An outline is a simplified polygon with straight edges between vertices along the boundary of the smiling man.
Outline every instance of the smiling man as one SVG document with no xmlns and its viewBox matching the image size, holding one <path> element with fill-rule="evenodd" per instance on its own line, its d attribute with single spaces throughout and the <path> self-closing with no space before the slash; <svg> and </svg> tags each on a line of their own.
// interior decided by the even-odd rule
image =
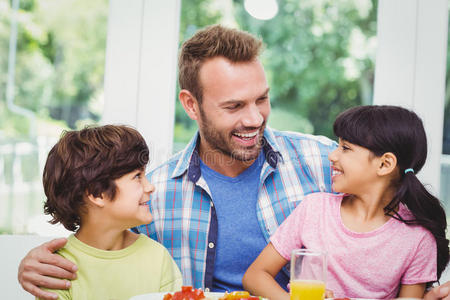
<svg viewBox="0 0 450 300">
<path fill-rule="evenodd" d="M 198 125 L 198 132 L 192 139 L 185 149 L 148 174 L 149 181 L 155 185 L 155 191 L 151 196 L 152 223 L 134 228 L 135 232 L 146 234 L 166 247 L 182 271 L 184 284 L 213 291 L 242 290 L 242 277 L 248 267 L 267 244 L 270 237 L 306 194 L 317 192 L 331 192 L 331 167 L 327 157 L 329 152 L 335 148 L 335 143 L 326 138 L 297 133 L 276 131 L 266 127 L 270 112 L 269 88 L 263 67 L 258 57 L 263 46 L 260 40 L 245 32 L 214 25 L 199 31 L 182 45 L 179 62 L 180 100 L 186 112 Z M 31 251 L 22 262 L 19 271 L 19 281 L 26 290 L 43 298 L 51 299 L 49 295 L 39 289 L 39 285 L 51 288 L 63 288 L 67 282 L 56 278 L 73 278 L 74 265 L 51 253 L 65 244 L 62 238 L 43 245 Z M 285 288 L 289 280 L 286 272 L 281 271 L 275 279 Z M 448 289 L 444 288 L 434 293 L 447 293 Z"/>
<path fill-rule="evenodd" d="M 198 133 L 183 151 L 149 174 L 149 178 L 156 186 L 156 191 L 152 199 L 152 211 L 155 221 L 149 226 L 139 226 L 136 231 L 148 234 L 166 246 L 182 269 L 184 283 L 216 291 L 242 290 L 242 277 L 249 265 L 267 244 L 269 237 L 307 193 L 331 190 L 331 170 L 327 155 L 336 145 L 329 139 L 294 133 L 279 132 L 266 127 L 270 112 L 269 88 L 263 67 L 258 57 L 262 46 L 262 42 L 248 33 L 219 26 L 212 26 L 198 32 L 182 46 L 179 63 L 180 100 L 186 112 L 198 125 Z M 289 279 L 285 272 L 280 272 L 276 278 L 282 286 L 286 287 Z"/>
</svg>

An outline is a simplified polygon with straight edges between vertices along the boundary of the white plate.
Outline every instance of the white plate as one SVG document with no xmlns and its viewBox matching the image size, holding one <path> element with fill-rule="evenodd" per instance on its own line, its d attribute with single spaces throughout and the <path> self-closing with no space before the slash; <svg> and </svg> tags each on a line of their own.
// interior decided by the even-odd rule
<svg viewBox="0 0 450 300">
<path fill-rule="evenodd" d="M 162 300 L 163 298 L 168 292 L 163 292 L 161 293 L 152 293 L 135 296 L 129 299 L 132 300 Z M 205 292 L 205 297 L 209 298 L 213 300 L 214 300 L 218 299 L 224 295 L 224 293 L 209 292 Z M 172 294 L 175 292 L 169 292 Z"/>
</svg>

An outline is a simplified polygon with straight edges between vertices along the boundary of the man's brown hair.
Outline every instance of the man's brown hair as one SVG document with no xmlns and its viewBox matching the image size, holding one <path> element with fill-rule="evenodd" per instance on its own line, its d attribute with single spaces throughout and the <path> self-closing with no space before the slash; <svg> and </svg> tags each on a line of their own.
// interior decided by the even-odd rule
<svg viewBox="0 0 450 300">
<path fill-rule="evenodd" d="M 62 223 L 66 229 L 73 231 L 77 230 L 81 224 L 80 213 L 84 206 L 84 197 L 90 194 L 96 197 L 106 196 L 113 201 L 116 194 L 116 187 L 114 180 L 135 170 L 145 167 L 149 159 L 149 150 L 143 137 L 133 128 L 120 125 L 107 125 L 98 127 L 88 127 L 79 131 L 70 131 L 64 132 L 61 138 L 51 150 L 48 155 L 43 174 L 43 182 L 45 194 L 47 199 L 44 205 L 44 212 L 52 216 L 51 224 Z"/>
<path fill-rule="evenodd" d="M 218 25 L 212 25 L 199 31 L 189 39 L 183 43 L 180 54 L 178 66 L 179 68 L 179 80 L 180 88 L 190 91 L 197 100 L 200 105 L 202 101 L 202 87 L 199 80 L 199 72 L 200 68 L 205 61 L 210 58 L 221 56 L 233 62 L 248 62 L 257 58 L 262 48 L 262 41 L 249 33 L 235 29 L 231 29 Z"/>
</svg>

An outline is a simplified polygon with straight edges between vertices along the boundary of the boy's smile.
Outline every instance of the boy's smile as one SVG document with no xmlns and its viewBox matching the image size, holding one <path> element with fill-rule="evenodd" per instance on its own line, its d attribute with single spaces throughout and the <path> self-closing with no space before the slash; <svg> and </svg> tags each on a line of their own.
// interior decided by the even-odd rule
<svg viewBox="0 0 450 300">
<path fill-rule="evenodd" d="M 113 200 L 105 201 L 105 208 L 112 221 L 123 225 L 126 229 L 143 224 L 149 224 L 152 220 L 152 216 L 149 209 L 149 200 L 150 194 L 154 191 L 154 187 L 145 176 L 144 169 L 139 169 L 126 174 L 115 180 L 117 191 L 116 196 Z"/>
</svg>

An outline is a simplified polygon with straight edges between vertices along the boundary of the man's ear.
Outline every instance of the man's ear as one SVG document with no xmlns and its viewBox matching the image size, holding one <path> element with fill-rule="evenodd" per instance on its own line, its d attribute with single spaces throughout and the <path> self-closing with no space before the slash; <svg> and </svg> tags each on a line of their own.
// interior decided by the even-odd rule
<svg viewBox="0 0 450 300">
<path fill-rule="evenodd" d="M 389 152 L 385 152 L 379 159 L 379 166 L 377 172 L 377 174 L 381 176 L 388 175 L 395 171 L 397 166 L 397 159 L 396 157 L 393 153 Z"/>
<path fill-rule="evenodd" d="M 87 194 L 86 197 L 87 203 L 96 207 L 103 208 L 105 205 L 105 200 L 106 202 L 105 196 L 104 198 L 102 193 L 100 196 L 95 196 L 92 194 Z"/>
<path fill-rule="evenodd" d="M 188 115 L 192 120 L 198 120 L 199 116 L 199 110 L 198 103 L 197 99 L 193 96 L 191 92 L 185 89 L 182 89 L 179 94 L 179 99 L 184 109 Z"/>
</svg>

